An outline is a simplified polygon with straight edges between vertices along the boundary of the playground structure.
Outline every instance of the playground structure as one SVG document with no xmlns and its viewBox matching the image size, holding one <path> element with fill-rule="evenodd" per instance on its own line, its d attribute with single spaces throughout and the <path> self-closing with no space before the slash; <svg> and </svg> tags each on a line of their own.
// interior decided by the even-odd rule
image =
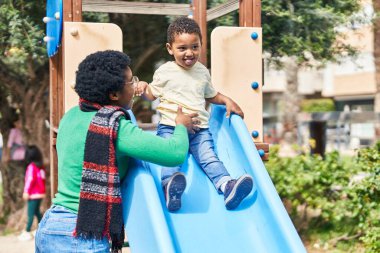
<svg viewBox="0 0 380 253">
<path fill-rule="evenodd" d="M 91 0 L 67 0 L 54 2 L 46 20 L 48 24 L 53 20 L 62 24 L 62 45 L 58 47 L 60 40 L 48 37 L 44 40 L 51 46 L 50 71 L 50 121 L 54 128 L 58 127 L 60 119 L 67 110 L 77 104 L 78 98 L 72 88 L 75 84 L 75 72 L 79 62 L 92 52 L 109 49 L 122 51 L 122 36 L 120 28 L 113 24 L 96 23 L 81 23 L 82 10 L 87 11 L 172 15 L 189 15 L 189 9 L 201 28 L 203 45 L 207 45 L 206 22 L 239 8 L 240 12 L 239 21 L 241 28 L 221 27 L 214 30 L 211 37 L 211 63 L 212 81 L 216 89 L 229 96 L 239 103 L 246 115 L 245 124 L 236 114 L 226 120 L 224 108 L 219 106 L 213 108 L 210 128 L 213 134 L 217 153 L 235 178 L 245 172 L 253 176 L 256 188 L 237 211 L 226 211 L 222 199 L 190 156 L 183 168 L 187 177 L 188 185 L 183 198 L 184 207 L 179 212 L 174 214 L 167 212 L 162 195 L 158 165 L 134 161 L 130 168 L 130 172 L 123 186 L 123 196 L 128 196 L 123 207 L 127 233 L 132 252 L 194 252 L 194 246 L 197 252 L 246 252 L 305 252 L 303 245 L 278 196 L 260 157 L 267 156 L 268 145 L 262 143 L 262 37 L 260 25 L 260 1 L 255 0 L 231 1 L 206 11 L 206 0 L 194 0 L 192 5 Z M 56 133 L 51 129 L 51 170 L 52 194 L 55 194 L 57 187 L 57 158 L 55 148 Z M 201 62 L 206 64 L 206 46 L 202 46 Z M 58 24 L 54 29 L 58 31 L 57 38 L 60 33 Z M 195 246 L 194 241 L 200 245 Z"/>
<path fill-rule="evenodd" d="M 112 49 L 121 50 L 122 42 L 112 42 L 109 36 L 114 36 L 111 31 L 108 35 L 106 27 L 111 26 L 115 29 L 114 24 L 100 24 L 97 31 L 85 28 L 79 35 L 80 26 L 85 27 L 88 23 L 78 23 L 78 27 L 72 27 L 68 29 L 69 24 L 82 21 L 82 11 L 129 13 L 160 15 L 192 15 L 201 28 L 203 46 L 200 61 L 206 65 L 207 33 L 207 22 L 235 10 L 239 9 L 239 27 L 261 27 L 261 4 L 259 0 L 231 0 L 206 11 L 206 0 L 195 0 L 188 4 L 179 4 L 136 2 L 128 2 L 97 0 L 48 0 L 47 16 L 43 19 L 47 26 L 47 36 L 43 39 L 47 42 L 50 67 L 50 122 L 52 126 L 50 133 L 50 147 L 52 197 L 55 193 L 57 188 L 57 158 L 55 149 L 56 135 L 54 129 L 58 128 L 59 122 L 63 115 L 72 105 L 76 104 L 76 95 L 72 88 L 74 84 L 75 70 L 81 59 L 91 53 L 99 50 Z M 268 159 L 269 145 L 262 142 L 262 86 L 261 37 L 257 37 L 260 47 L 256 49 L 256 55 L 252 55 L 255 59 L 255 67 L 241 61 L 246 59 L 246 54 L 237 61 L 237 66 L 244 67 L 246 76 L 238 75 L 244 79 L 240 82 L 236 79 L 231 79 L 233 85 L 243 86 L 246 92 L 242 93 L 240 89 L 231 88 L 231 83 L 227 84 L 220 83 L 225 79 L 218 80 L 216 87 L 236 100 L 249 117 L 245 121 L 254 139 L 256 146 L 264 160 Z M 86 46 L 75 45 L 70 48 L 70 42 L 76 41 Z M 83 43 L 87 35 L 93 39 Z M 213 67 L 211 72 L 218 76 Z M 69 50 L 77 48 L 74 53 Z M 246 97 L 249 93 L 254 97 Z M 240 99 L 239 95 L 243 95 L 244 99 Z M 94 38 L 103 38 L 98 41 Z M 247 40 L 252 42 L 254 38 Z M 250 102 L 254 100 L 254 105 Z"/>
</svg>

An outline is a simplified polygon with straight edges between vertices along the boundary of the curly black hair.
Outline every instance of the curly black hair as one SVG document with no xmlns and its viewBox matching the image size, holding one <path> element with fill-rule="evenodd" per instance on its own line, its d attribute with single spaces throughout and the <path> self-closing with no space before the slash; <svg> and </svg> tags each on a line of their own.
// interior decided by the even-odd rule
<svg viewBox="0 0 380 253">
<path fill-rule="evenodd" d="M 185 17 L 180 17 L 170 24 L 167 30 L 167 41 L 170 45 L 174 42 L 176 34 L 177 35 L 179 35 L 185 33 L 191 34 L 195 33 L 199 36 L 200 40 L 201 41 L 202 41 L 202 37 L 200 28 L 198 24 L 192 19 Z"/>
<path fill-rule="evenodd" d="M 105 51 L 101 51 L 88 55 L 79 65 L 76 75 L 76 79 L 75 90 L 79 96 L 79 97 L 91 102 L 97 103 L 102 105 L 106 105 L 110 103 L 109 93 L 121 91 L 125 84 L 126 79 L 125 72 L 130 63 L 130 59 L 128 55 L 118 51 L 107 50 Z"/>
</svg>

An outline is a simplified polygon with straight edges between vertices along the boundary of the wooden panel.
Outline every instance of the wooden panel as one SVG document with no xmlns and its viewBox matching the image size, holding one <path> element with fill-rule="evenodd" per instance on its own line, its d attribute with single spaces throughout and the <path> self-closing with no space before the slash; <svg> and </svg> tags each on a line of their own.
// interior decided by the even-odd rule
<svg viewBox="0 0 380 253">
<path fill-rule="evenodd" d="M 77 22 L 81 22 L 82 20 L 82 0 L 73 0 L 72 6 L 73 14 L 73 20 L 71 21 Z"/>
<path fill-rule="evenodd" d="M 207 11 L 207 21 L 210 21 L 217 18 L 222 16 L 239 9 L 239 1 L 237 0 L 229 0 L 228 2 L 221 4 L 215 7 L 208 10 Z"/>
<path fill-rule="evenodd" d="M 257 142 L 255 143 L 257 150 L 263 149 L 261 150 L 264 150 L 265 153 L 268 153 L 269 151 L 269 144 L 267 143 L 263 143 Z"/>
<path fill-rule="evenodd" d="M 261 27 L 261 0 L 240 0 L 239 9 L 239 26 L 244 27 Z"/>
<path fill-rule="evenodd" d="M 79 99 L 73 88 L 75 84 L 75 73 L 80 62 L 88 55 L 97 51 L 101 51 L 110 49 L 120 51 L 122 51 L 122 32 L 118 25 L 106 23 L 92 23 L 70 22 L 66 22 L 64 28 L 65 42 L 65 60 L 64 64 L 65 71 L 64 77 L 65 82 L 64 87 L 65 98 L 64 96 L 65 111 L 67 111 L 74 106 L 78 104 Z"/>
<path fill-rule="evenodd" d="M 253 140 L 256 142 L 263 142 L 262 133 L 263 133 L 262 100 L 262 43 L 261 28 L 237 27 L 218 27 L 211 33 L 211 69 L 212 83 L 216 89 L 225 95 L 230 97 L 240 105 L 245 115 L 245 122 L 250 133 L 255 130 L 259 132 L 259 136 Z M 251 86 L 252 82 L 259 82 L 259 87 L 255 91 Z M 255 31 L 258 35 L 258 39 L 252 41 L 251 35 Z"/>
<path fill-rule="evenodd" d="M 55 56 L 49 59 L 50 79 L 50 123 L 51 126 L 50 131 L 50 168 L 51 190 L 51 197 L 52 199 L 57 191 L 58 183 L 58 164 L 56 148 L 55 146 L 57 134 L 53 131 L 59 127 L 59 122 L 64 113 L 64 100 L 63 79 L 64 71 L 63 64 L 64 60 L 63 56 L 64 46 L 64 34 L 62 34 L 62 44 Z M 73 17 L 72 10 L 73 3 L 72 0 L 64 0 L 63 3 L 63 21 L 72 21 Z"/>
<path fill-rule="evenodd" d="M 49 59 L 50 84 L 49 85 L 50 92 L 49 93 L 50 115 L 50 127 L 51 125 L 50 134 L 50 173 L 51 197 L 52 199 L 57 191 L 57 155 L 55 147 L 55 134 L 52 129 L 56 126 L 58 126 L 59 119 L 58 112 L 58 72 L 57 74 L 58 68 L 58 55 L 56 55 Z M 59 49 L 59 54 L 61 51 Z"/>
<path fill-rule="evenodd" d="M 118 13 L 143 14 L 160 15 L 170 15 L 185 16 L 189 15 L 190 11 L 190 4 L 157 3 L 147 2 L 135 2 L 117 1 L 95 0 L 83 0 L 82 9 L 86 12 L 95 12 Z"/>
<path fill-rule="evenodd" d="M 264 161 L 269 161 L 269 153 L 264 153 L 266 154 L 262 157 L 260 158 Z"/>
<path fill-rule="evenodd" d="M 206 19 L 207 1 L 205 0 L 195 0 L 193 1 L 194 5 L 194 9 L 193 11 L 194 19 L 198 24 L 200 27 L 202 35 L 202 43 L 201 54 L 199 60 L 200 62 L 206 66 L 207 66 L 207 17 Z"/>
</svg>

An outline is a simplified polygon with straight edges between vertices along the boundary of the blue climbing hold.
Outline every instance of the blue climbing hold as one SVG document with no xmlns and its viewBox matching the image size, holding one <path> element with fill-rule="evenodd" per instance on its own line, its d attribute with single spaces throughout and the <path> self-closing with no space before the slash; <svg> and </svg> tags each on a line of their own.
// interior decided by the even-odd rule
<svg viewBox="0 0 380 253">
<path fill-rule="evenodd" d="M 255 40 L 259 37 L 258 33 L 254 32 L 251 34 L 251 38 L 254 40 Z"/>
<path fill-rule="evenodd" d="M 252 131 L 252 137 L 257 138 L 259 136 L 259 132 L 255 130 L 256 131 Z"/>
<path fill-rule="evenodd" d="M 258 82 L 252 82 L 251 87 L 256 90 L 257 88 L 258 90 L 259 86 Z"/>
<path fill-rule="evenodd" d="M 261 158 L 262 157 L 266 154 L 265 153 L 263 149 L 259 149 L 258 152 Z"/>
</svg>

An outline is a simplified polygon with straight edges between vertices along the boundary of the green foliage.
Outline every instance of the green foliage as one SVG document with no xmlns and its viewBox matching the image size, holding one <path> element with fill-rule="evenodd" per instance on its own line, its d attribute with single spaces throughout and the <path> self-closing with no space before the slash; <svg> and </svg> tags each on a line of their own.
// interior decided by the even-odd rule
<svg viewBox="0 0 380 253">
<path fill-rule="evenodd" d="M 288 209 L 293 220 L 300 220 L 307 223 L 309 228 L 324 230 L 329 230 L 331 234 L 338 234 L 345 235 L 340 239 L 330 238 L 334 245 L 340 240 L 351 239 L 357 243 L 362 242 L 368 252 L 379 252 L 380 247 L 380 142 L 375 147 L 360 150 L 355 158 L 349 161 L 342 159 L 337 151 L 327 154 L 323 160 L 320 156 L 303 155 L 293 158 L 279 158 L 277 146 L 270 150 L 270 157 L 267 167 L 278 192 L 283 200 L 290 205 Z M 302 215 L 298 212 L 300 205 L 306 208 Z M 318 213 L 318 216 L 307 217 L 308 213 Z M 308 230 L 298 229 L 307 234 Z"/>
<path fill-rule="evenodd" d="M 313 112 L 324 112 L 335 111 L 335 107 L 334 102 L 332 99 L 310 99 L 306 100 L 303 100 L 301 103 L 301 111 L 306 112 L 312 113 Z"/>
<path fill-rule="evenodd" d="M 310 65 L 314 60 L 323 63 L 336 60 L 341 55 L 347 54 L 352 55 L 355 51 L 352 47 L 339 41 L 338 38 L 343 35 L 337 27 L 346 27 L 350 28 L 350 23 L 353 18 L 353 14 L 359 10 L 360 6 L 360 1 L 356 0 L 334 0 L 330 1 L 318 0 L 308 0 L 304 1 L 294 0 L 262 0 L 262 9 L 263 45 L 265 51 L 270 53 L 271 59 L 280 65 L 280 59 L 285 56 L 295 56 L 299 65 L 300 64 Z"/>
<path fill-rule="evenodd" d="M 0 54 L 6 56 L 2 58 L 3 62 L 14 71 L 22 75 L 28 75 L 31 65 L 35 69 L 47 63 L 45 44 L 42 40 L 44 36 L 44 23 L 41 21 L 45 11 L 45 1 L 40 0 L 34 1 L 22 1 L 4 1 L 0 7 Z"/>
</svg>

